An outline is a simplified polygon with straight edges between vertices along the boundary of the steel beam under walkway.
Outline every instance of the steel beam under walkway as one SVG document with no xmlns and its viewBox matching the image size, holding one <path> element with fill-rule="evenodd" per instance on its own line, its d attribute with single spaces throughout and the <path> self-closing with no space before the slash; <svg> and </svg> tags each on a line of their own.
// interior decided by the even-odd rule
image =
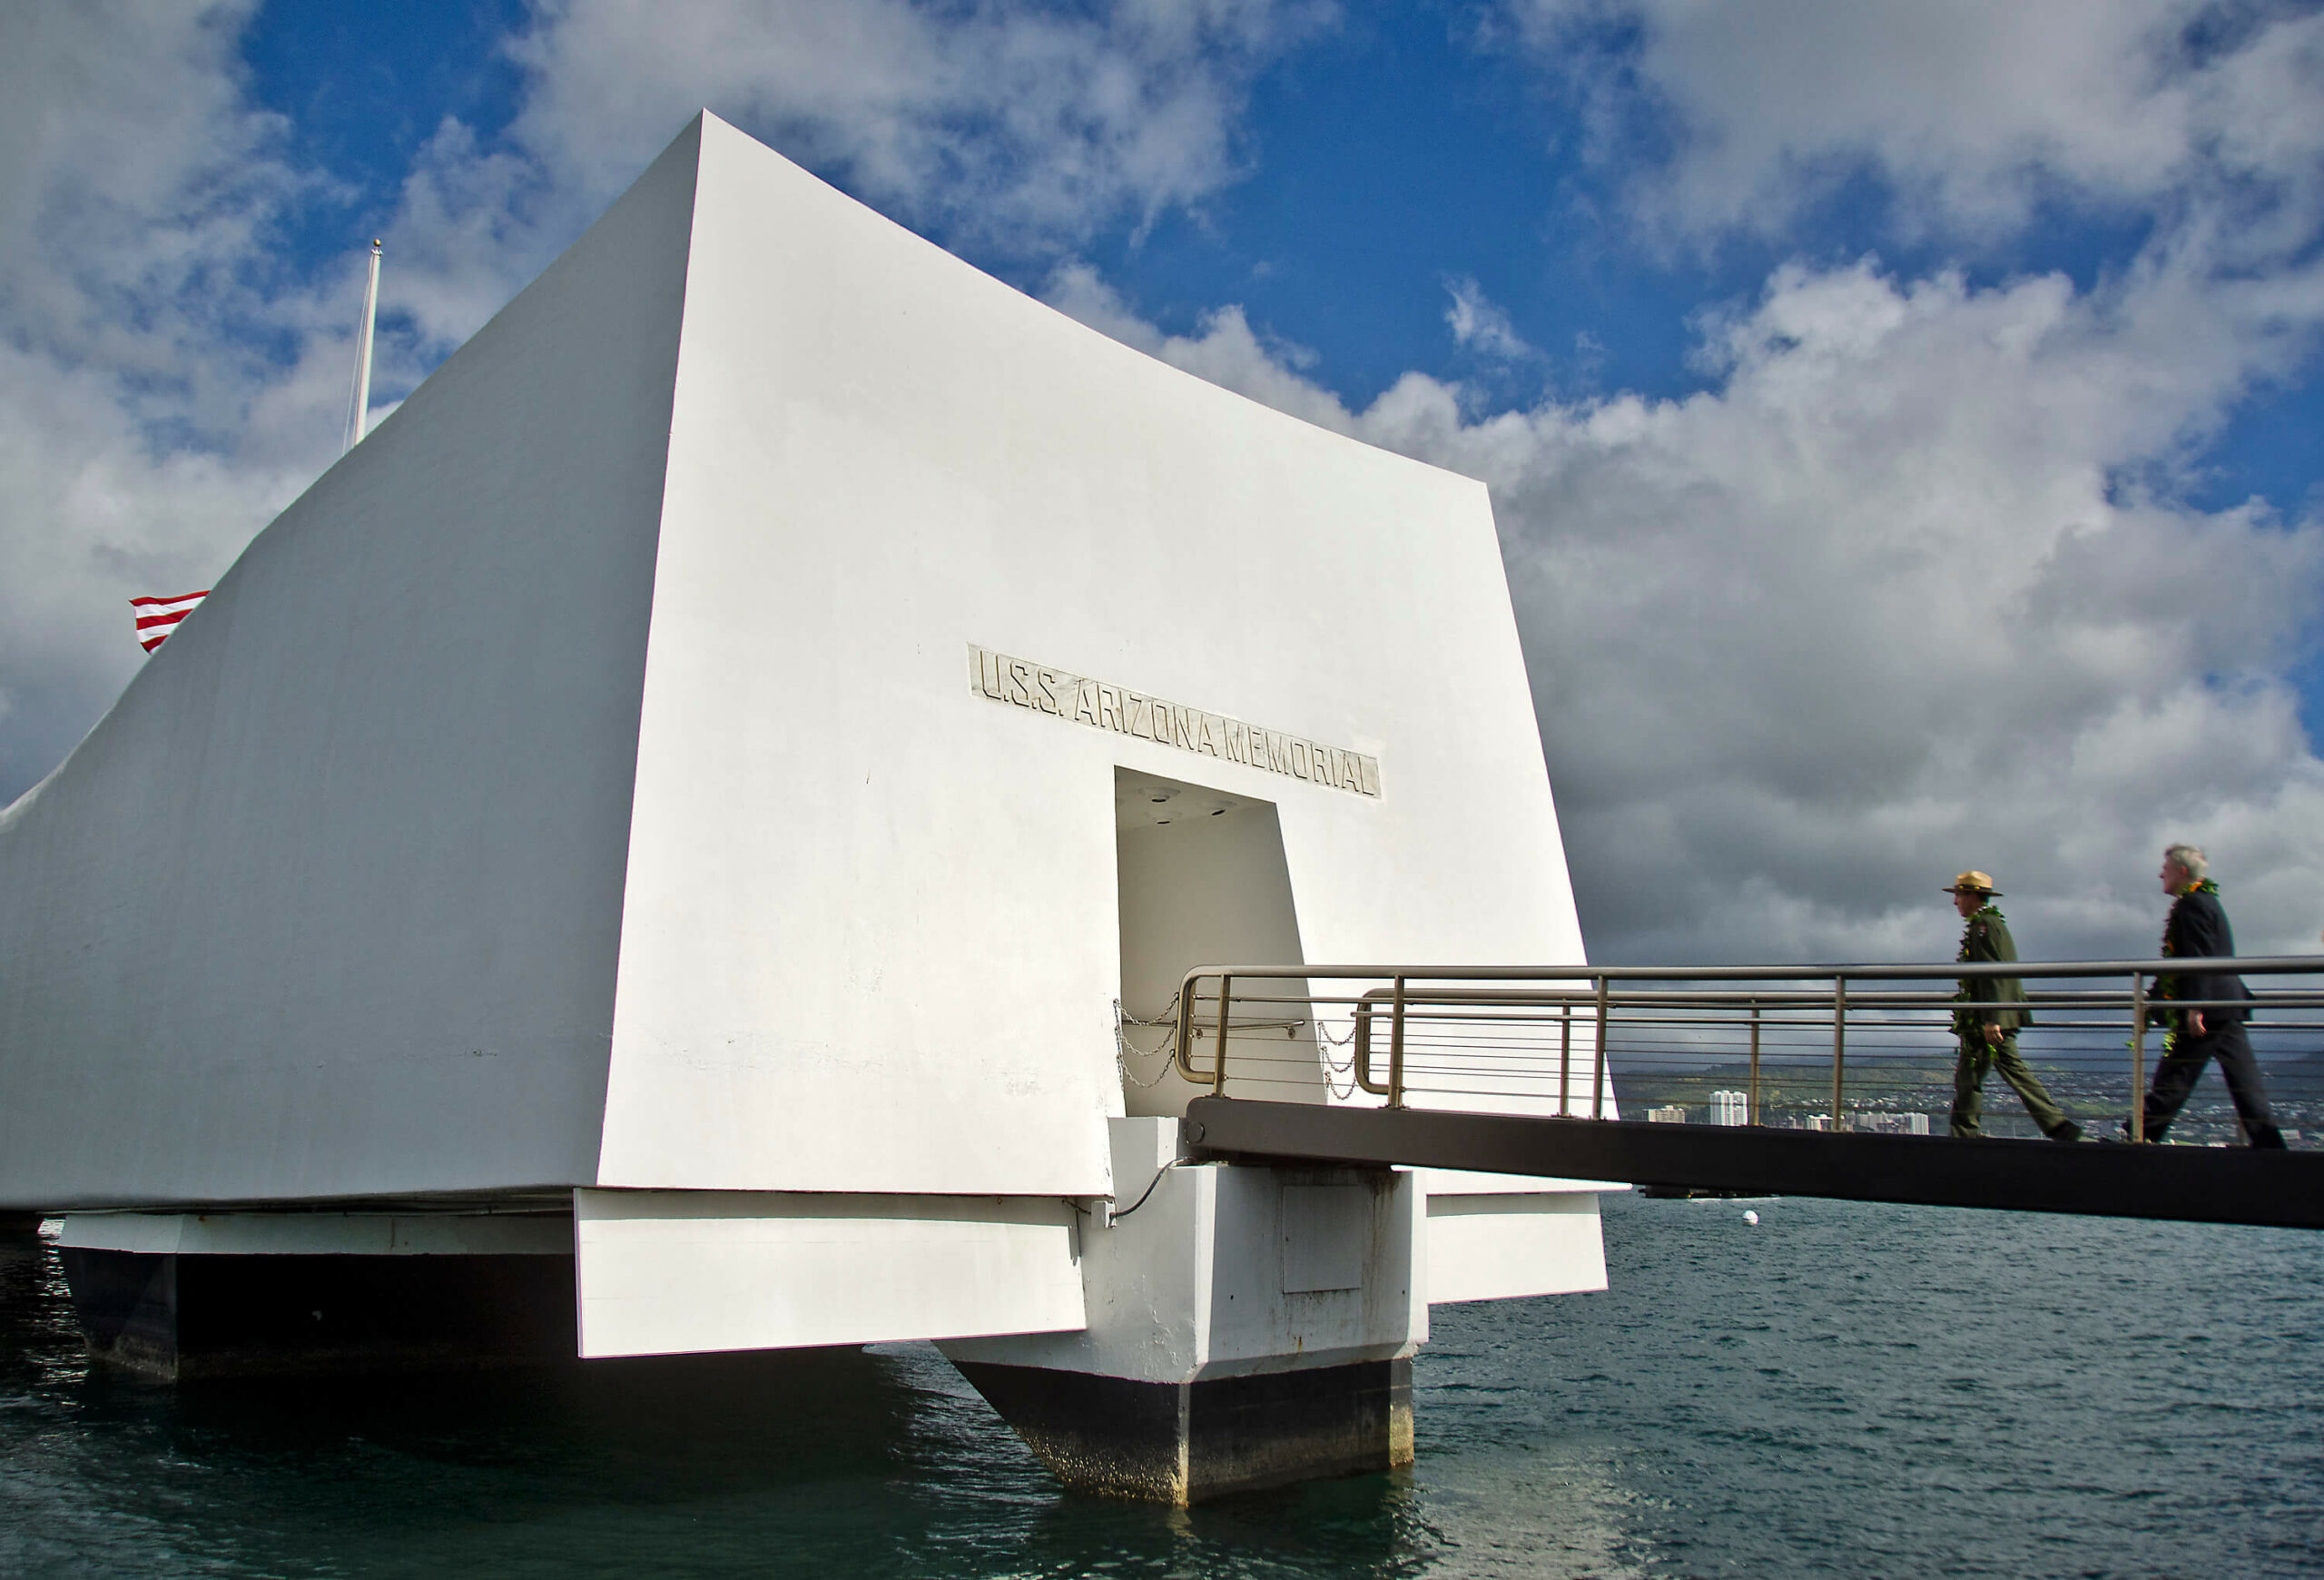
<svg viewBox="0 0 2324 1580">
<path fill-rule="evenodd" d="M 1737 1192 L 2311 1229 L 2324 1228 L 2324 1152 L 1979 1140 L 1533 1117 L 1201 1097 L 1190 1102 L 1181 1131 L 1186 1154 L 1200 1159 L 1416 1166 Z"/>
</svg>

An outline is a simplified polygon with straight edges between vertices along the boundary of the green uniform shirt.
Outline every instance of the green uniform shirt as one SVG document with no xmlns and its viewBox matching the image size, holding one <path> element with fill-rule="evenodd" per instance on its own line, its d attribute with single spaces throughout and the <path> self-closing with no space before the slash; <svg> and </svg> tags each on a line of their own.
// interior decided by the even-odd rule
<svg viewBox="0 0 2324 1580">
<path fill-rule="evenodd" d="M 1960 1008 L 1954 1012 L 1955 1030 L 1965 1034 L 1977 1025 L 1995 1025 L 2006 1035 L 2032 1022 L 2030 1012 L 2016 1007 L 2026 1002 L 2022 980 L 2012 977 L 1975 977 L 1960 979 L 1957 998 L 1965 1003 L 1995 1006 L 1991 1008 Z M 1968 917 L 1956 959 L 1961 962 L 2014 962 L 2019 959 L 2003 913 L 1988 904 Z"/>
</svg>

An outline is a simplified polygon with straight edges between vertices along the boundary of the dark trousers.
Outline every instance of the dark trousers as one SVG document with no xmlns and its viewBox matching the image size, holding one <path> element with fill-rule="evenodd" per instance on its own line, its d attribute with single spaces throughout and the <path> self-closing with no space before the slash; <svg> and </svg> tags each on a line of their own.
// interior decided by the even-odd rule
<svg viewBox="0 0 2324 1580">
<path fill-rule="evenodd" d="M 2214 1024 L 2201 1036 L 2193 1036 L 2181 1031 L 2156 1069 L 2152 1090 L 2144 1102 L 2144 1136 L 2150 1141 L 2161 1141 L 2210 1062 L 2216 1057 L 2239 1118 L 2252 1147 L 2282 1149 L 2285 1144 L 2273 1119 L 2247 1033 L 2240 1021 Z"/>
<path fill-rule="evenodd" d="M 2005 1034 L 1997 1045 L 1985 1043 L 1979 1027 L 1960 1036 L 1955 1079 L 1955 1099 L 1950 1116 L 1950 1133 L 1958 1138 L 1982 1135 L 1982 1087 L 1988 1071 L 1998 1071 L 2007 1084 L 2017 1093 L 2044 1136 L 2055 1136 L 2069 1124 L 2068 1118 L 2019 1053 L 2014 1032 Z"/>
</svg>

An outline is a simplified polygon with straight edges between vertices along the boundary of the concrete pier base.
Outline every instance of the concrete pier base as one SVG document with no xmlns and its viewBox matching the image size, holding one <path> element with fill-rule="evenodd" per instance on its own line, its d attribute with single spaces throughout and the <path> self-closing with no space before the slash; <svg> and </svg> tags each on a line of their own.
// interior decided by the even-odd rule
<svg viewBox="0 0 2324 1580">
<path fill-rule="evenodd" d="M 66 1218 L 58 1245 L 60 1260 L 90 1355 L 101 1364 L 152 1380 L 517 1364 L 574 1359 L 577 1348 L 570 1219 L 282 1213 L 235 1215 L 98 1214 Z"/>
<path fill-rule="evenodd" d="M 1149 1382 L 1041 1368 L 963 1362 L 958 1368 L 1059 1480 L 1074 1490 L 1180 1505 L 1305 1480 L 1387 1469 L 1413 1462 L 1413 1441 L 1409 1360 L 1390 1360 L 1179 1383 Z"/>
<path fill-rule="evenodd" d="M 1413 1457 L 1410 1358 L 1427 1336 L 1427 1308 L 1417 1256 L 1423 1198 L 1409 1175 L 1384 1170 L 1187 1164 L 1177 1156 L 1177 1121 L 1155 1117 L 1111 1120 L 1116 1190 L 1137 1210 L 1094 1215 L 1081 1236 L 1079 1262 L 1088 1325 L 1078 1331 L 946 1340 L 940 1348 L 1060 1480 L 1076 1489 L 1183 1505 L 1234 1492 L 1399 1466 Z"/>
</svg>

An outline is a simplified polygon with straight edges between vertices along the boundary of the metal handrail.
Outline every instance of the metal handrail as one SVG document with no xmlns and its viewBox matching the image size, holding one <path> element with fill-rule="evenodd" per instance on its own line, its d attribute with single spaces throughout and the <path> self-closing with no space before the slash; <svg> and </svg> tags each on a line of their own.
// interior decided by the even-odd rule
<svg viewBox="0 0 2324 1580">
<path fill-rule="evenodd" d="M 1354 1088 L 1400 1108 L 1407 1101 L 1411 1025 L 1416 1013 L 1445 1026 L 1557 1022 L 1557 1111 L 1571 1114 L 1572 1042 L 1578 1011 L 1591 1017 L 1590 1117 L 1603 1117 L 1608 1097 L 1610 1031 L 1619 1011 L 1640 1012 L 1631 1026 L 1738 1027 L 1739 1022 L 1674 1012 L 1749 1012 L 1748 1123 L 1759 1123 L 1763 1032 L 1831 1026 L 1833 1124 L 1844 1126 L 1850 1015 L 1858 1028 L 1934 1028 L 1937 1022 L 1866 1017 L 1866 1012 L 1923 1011 L 1934 1015 L 1959 1007 L 1958 995 L 1927 991 L 1867 990 L 1867 984 L 2010 978 L 2043 983 L 2122 977 L 2122 986 L 2027 992 L 2024 1008 L 2073 1012 L 2073 1021 L 2049 1022 L 2053 1029 L 2103 1031 L 2107 1012 L 2126 1012 L 2132 1092 L 2144 1091 L 2146 1028 L 2158 1012 L 2232 1007 L 2256 1011 L 2324 1008 L 2324 987 L 2255 990 L 2242 1000 L 2157 999 L 2152 987 L 2159 978 L 2217 975 L 2324 978 L 2324 956 L 2072 962 L 1931 963 L 1669 967 L 1610 966 L 1203 965 L 1185 973 L 1177 1001 L 1175 1064 L 1181 1078 L 1225 1096 L 1234 1035 L 1266 1027 L 1294 1034 L 1304 1019 L 1237 1020 L 1235 1004 L 1345 1008 L 1352 1016 Z M 1374 1018 L 1383 1009 L 1391 1021 L 1385 1080 L 1375 1070 Z M 1216 1045 L 1209 1068 L 1197 1068 L 1192 1057 L 1198 1031 Z M 1328 994 L 1315 986 L 1365 980 L 1387 984 Z M 2143 1112 L 2134 1101 L 2129 1124 L 2134 1140 L 2142 1136 Z"/>
</svg>

